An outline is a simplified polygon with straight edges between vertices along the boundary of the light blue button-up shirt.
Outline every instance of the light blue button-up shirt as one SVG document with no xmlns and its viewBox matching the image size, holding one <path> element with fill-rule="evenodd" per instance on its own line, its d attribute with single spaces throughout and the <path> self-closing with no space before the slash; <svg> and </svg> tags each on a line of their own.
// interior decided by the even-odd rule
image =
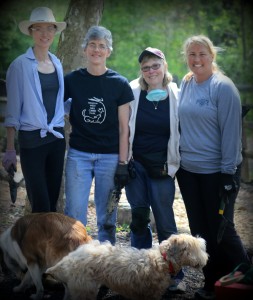
<svg viewBox="0 0 253 300">
<path fill-rule="evenodd" d="M 47 124 L 47 113 L 43 102 L 41 86 L 38 71 L 38 62 L 31 47 L 24 54 L 19 56 L 12 62 L 7 71 L 6 81 L 7 87 L 7 103 L 5 121 L 4 123 L 5 127 L 13 127 L 17 130 L 31 131 L 40 129 L 40 135 L 42 138 L 46 136 L 49 131 L 58 138 L 63 138 L 62 134 L 54 130 L 54 127 L 64 127 L 64 83 L 62 66 L 60 60 L 53 54 L 49 52 L 49 55 L 57 71 L 59 83 L 59 88 L 55 110 L 55 114 L 50 124 Z"/>
</svg>

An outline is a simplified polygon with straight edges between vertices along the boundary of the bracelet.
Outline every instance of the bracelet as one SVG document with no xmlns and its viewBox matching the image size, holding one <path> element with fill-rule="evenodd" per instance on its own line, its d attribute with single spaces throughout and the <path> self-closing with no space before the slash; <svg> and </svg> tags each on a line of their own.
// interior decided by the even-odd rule
<svg viewBox="0 0 253 300">
<path fill-rule="evenodd" d="M 121 165 L 127 165 L 128 163 L 128 161 L 119 161 L 118 163 Z"/>
</svg>

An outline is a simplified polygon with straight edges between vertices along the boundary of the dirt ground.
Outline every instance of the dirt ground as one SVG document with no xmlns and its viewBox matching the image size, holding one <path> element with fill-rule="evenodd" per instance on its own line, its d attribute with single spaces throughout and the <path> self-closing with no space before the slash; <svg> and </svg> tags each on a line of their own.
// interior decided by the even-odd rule
<svg viewBox="0 0 253 300">
<path fill-rule="evenodd" d="M 253 183 L 249 184 L 242 183 L 235 208 L 235 222 L 237 230 L 250 256 L 253 256 Z M 14 206 L 11 201 L 8 182 L 2 179 L 0 183 L 0 232 L 6 229 L 16 221 L 20 217 L 24 214 L 24 210 L 26 193 L 24 187 L 18 187 L 17 199 Z M 184 294 L 178 294 L 168 293 L 161 299 L 194 299 L 194 294 L 196 290 L 202 286 L 203 278 L 202 272 L 187 268 L 185 270 L 185 281 L 187 289 Z M 12 290 L 14 286 L 18 284 L 17 279 L 10 274 L 5 276 L 0 269 L 0 300 L 10 300 L 15 299 L 19 300 L 23 299 L 28 300 L 30 291 L 25 294 L 13 294 Z M 188 224 L 183 203 L 180 199 L 180 195 L 177 195 L 175 201 L 174 210 L 179 232 L 183 231 L 187 228 Z M 57 300 L 63 299 L 64 292 L 62 286 L 55 286 L 53 287 L 47 286 L 44 299 Z M 90 207 L 88 219 L 88 224 L 91 231 L 90 234 L 95 238 L 96 233 L 95 224 L 95 213 L 94 208 Z M 117 235 L 117 240 L 123 244 L 129 244 L 129 236 L 128 232 L 119 232 Z M 123 300 L 123 298 L 109 291 L 106 295 L 100 297 L 99 299 Z"/>
<path fill-rule="evenodd" d="M 241 187 L 238 195 L 235 207 L 235 222 L 236 228 L 245 246 L 249 251 L 253 251 L 253 182 L 249 183 L 241 183 Z M 17 194 L 17 199 L 14 207 L 11 201 L 8 182 L 0 179 L 0 232 L 12 225 L 15 220 L 24 214 L 24 208 L 25 202 L 26 192 L 24 187 L 19 187 Z M 177 224 L 179 231 L 188 228 L 188 222 L 186 217 L 185 210 L 183 203 L 180 198 L 179 192 L 177 190 L 174 206 L 174 211 Z M 1 166 L 0 171 L 1 173 Z"/>
</svg>

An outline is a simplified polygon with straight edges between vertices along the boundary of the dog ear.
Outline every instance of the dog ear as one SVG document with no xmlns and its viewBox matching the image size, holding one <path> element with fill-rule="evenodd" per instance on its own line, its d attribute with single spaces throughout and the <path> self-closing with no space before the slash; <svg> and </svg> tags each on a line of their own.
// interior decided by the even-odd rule
<svg viewBox="0 0 253 300">
<path fill-rule="evenodd" d="M 168 239 L 163 241 L 160 245 L 160 249 L 164 252 L 168 252 L 169 249 L 169 252 L 174 253 L 179 251 L 181 252 L 186 250 L 187 248 L 187 240 L 183 238 L 182 234 L 172 234 Z"/>
<path fill-rule="evenodd" d="M 171 241 L 170 243 L 169 239 L 162 241 L 159 245 L 160 252 L 164 255 L 166 255 L 166 260 L 167 258 L 167 253 L 169 248 L 170 250 L 171 246 Z"/>
</svg>

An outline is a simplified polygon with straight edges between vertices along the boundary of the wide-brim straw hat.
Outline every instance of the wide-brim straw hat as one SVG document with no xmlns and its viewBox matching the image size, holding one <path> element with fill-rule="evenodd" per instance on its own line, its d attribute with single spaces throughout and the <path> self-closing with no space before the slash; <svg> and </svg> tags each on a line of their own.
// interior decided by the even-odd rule
<svg viewBox="0 0 253 300">
<path fill-rule="evenodd" d="M 35 8 L 32 12 L 29 20 L 25 20 L 20 22 L 19 24 L 19 28 L 21 32 L 27 35 L 30 35 L 29 28 L 32 24 L 47 23 L 54 24 L 57 28 L 55 33 L 59 33 L 66 28 L 66 22 L 56 22 L 55 18 L 53 14 L 52 10 L 46 7 L 37 7 L 39 8 Z"/>
</svg>

